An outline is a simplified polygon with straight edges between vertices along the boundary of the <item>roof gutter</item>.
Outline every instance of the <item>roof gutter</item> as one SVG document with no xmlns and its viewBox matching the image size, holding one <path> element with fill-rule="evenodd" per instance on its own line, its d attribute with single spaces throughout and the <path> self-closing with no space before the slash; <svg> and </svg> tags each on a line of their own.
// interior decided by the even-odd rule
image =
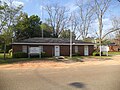
<svg viewBox="0 0 120 90">
<path fill-rule="evenodd" d="M 70 43 L 12 43 L 12 45 L 70 45 Z M 94 45 L 94 43 L 72 43 L 72 45 Z"/>
</svg>

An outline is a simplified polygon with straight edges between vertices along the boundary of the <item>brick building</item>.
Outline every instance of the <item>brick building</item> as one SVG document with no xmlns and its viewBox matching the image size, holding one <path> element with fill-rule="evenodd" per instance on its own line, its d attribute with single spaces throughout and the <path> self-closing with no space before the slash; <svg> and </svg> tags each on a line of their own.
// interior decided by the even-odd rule
<svg viewBox="0 0 120 90">
<path fill-rule="evenodd" d="M 16 42 L 12 43 L 13 53 L 18 52 L 24 52 L 28 54 L 30 53 L 30 48 L 35 47 L 40 48 L 40 52 L 44 52 L 48 55 L 46 56 L 69 56 L 70 54 L 70 41 L 69 39 L 55 38 L 30 38 L 28 39 L 23 40 Z M 73 55 L 77 53 L 80 53 L 78 54 L 82 56 L 86 55 L 84 56 L 92 55 L 92 54 L 94 50 L 94 43 L 79 41 L 81 40 L 73 40 L 72 43 L 72 53 Z"/>
</svg>

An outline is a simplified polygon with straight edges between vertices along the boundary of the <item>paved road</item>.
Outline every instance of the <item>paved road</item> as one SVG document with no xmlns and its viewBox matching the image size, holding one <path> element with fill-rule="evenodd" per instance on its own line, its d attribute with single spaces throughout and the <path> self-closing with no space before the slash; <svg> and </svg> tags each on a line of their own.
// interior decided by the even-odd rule
<svg viewBox="0 0 120 90">
<path fill-rule="evenodd" d="M 4 70 L 0 70 L 0 90 L 120 90 L 120 66 L 118 65 L 108 66 L 104 66 L 100 65 L 98 66 L 92 66 L 76 67 L 70 68 L 52 69 L 42 69 L 38 68 L 34 69 L 20 69 Z"/>
</svg>

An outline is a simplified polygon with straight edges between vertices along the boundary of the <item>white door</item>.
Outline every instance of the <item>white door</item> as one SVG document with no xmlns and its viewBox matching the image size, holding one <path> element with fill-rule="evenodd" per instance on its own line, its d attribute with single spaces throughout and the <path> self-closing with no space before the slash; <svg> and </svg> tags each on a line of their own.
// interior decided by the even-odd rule
<svg viewBox="0 0 120 90">
<path fill-rule="evenodd" d="M 84 46 L 84 55 L 86 56 L 90 55 L 89 54 L 88 46 Z"/>
<path fill-rule="evenodd" d="M 55 56 L 60 56 L 60 47 L 59 46 L 55 46 Z"/>
</svg>

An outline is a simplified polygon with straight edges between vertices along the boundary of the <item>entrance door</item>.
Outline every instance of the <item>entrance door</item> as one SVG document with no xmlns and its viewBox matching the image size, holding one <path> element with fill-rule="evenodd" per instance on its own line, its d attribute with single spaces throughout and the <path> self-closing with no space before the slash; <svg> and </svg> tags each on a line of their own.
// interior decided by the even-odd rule
<svg viewBox="0 0 120 90">
<path fill-rule="evenodd" d="M 90 54 L 87 52 L 89 52 L 88 47 L 89 46 L 84 46 L 84 55 L 87 56 Z"/>
<path fill-rule="evenodd" d="M 60 47 L 59 46 L 55 46 L 55 56 L 60 56 Z"/>
</svg>

